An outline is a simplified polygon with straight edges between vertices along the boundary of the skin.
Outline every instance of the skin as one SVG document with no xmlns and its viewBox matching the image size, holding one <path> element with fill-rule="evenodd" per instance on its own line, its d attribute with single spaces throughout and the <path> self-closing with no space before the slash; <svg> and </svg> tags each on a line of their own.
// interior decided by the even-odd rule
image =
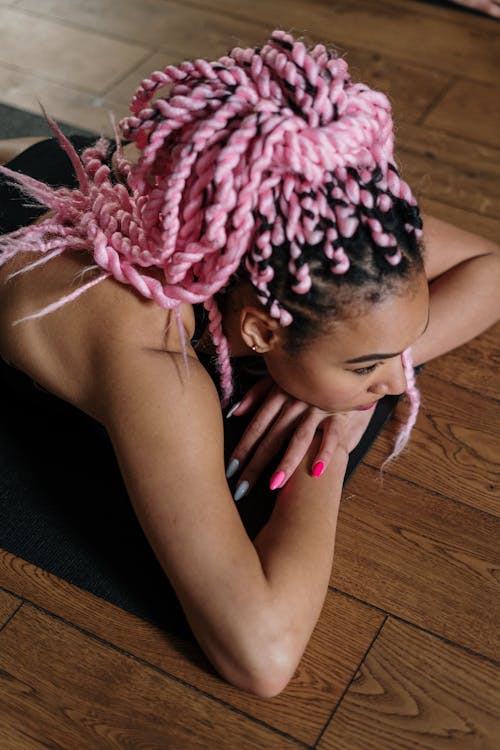
<svg viewBox="0 0 500 750">
<path fill-rule="evenodd" d="M 283 447 L 283 437 L 291 429 L 295 429 L 295 445 L 299 436 L 309 444 L 319 425 L 324 433 L 319 459 L 324 463 L 329 461 L 336 447 L 336 415 L 358 409 L 373 409 L 377 401 L 389 394 L 402 394 L 407 387 L 400 354 L 419 338 L 428 325 L 429 290 L 425 274 L 421 273 L 409 282 L 403 281 L 397 293 L 355 316 L 336 322 L 329 332 L 317 338 L 307 347 L 292 355 L 287 352 L 285 345 L 288 332 L 250 305 L 245 304 L 245 294 L 236 295 L 244 301 L 239 310 L 233 308 L 231 312 L 240 323 L 244 342 L 263 356 L 270 377 L 263 384 L 267 397 L 232 457 L 242 462 L 252 447 L 255 451 L 249 470 L 245 470 L 242 480 L 253 484 L 269 459 Z M 302 459 L 302 452 L 291 445 L 286 457 L 274 475 L 282 469 L 288 478 L 296 467 L 290 463 Z M 303 416 L 303 404 L 308 404 L 306 419 L 302 419 L 301 430 L 297 430 L 296 420 Z M 274 428 L 267 432 L 272 418 Z M 255 296 L 251 291 L 246 296 L 251 299 Z M 289 401 L 285 410 L 283 398 Z M 374 352 L 382 355 L 374 359 Z M 352 364 L 351 359 L 362 360 Z"/>
<path fill-rule="evenodd" d="M 496 18 L 500 18 L 500 2 L 497 0 L 451 0 L 456 4 L 487 14 Z"/>
<path fill-rule="evenodd" d="M 361 315 L 336 322 L 330 332 L 316 339 L 307 347 L 290 356 L 284 347 L 285 333 L 278 325 L 270 338 L 266 340 L 257 333 L 245 333 L 251 326 L 246 317 L 249 313 L 244 310 L 242 317 L 243 336 L 255 342 L 264 359 L 271 378 L 288 394 L 326 413 L 346 412 L 377 401 L 385 395 L 403 393 L 406 387 L 400 354 L 420 337 L 427 325 L 429 294 L 427 280 L 422 272 L 412 283 L 402 283 L 401 296 L 391 295 L 382 303 L 372 306 Z M 361 358 L 365 361 L 350 364 L 348 360 Z M 383 357 L 372 357 L 372 353 L 380 353 Z"/>
<path fill-rule="evenodd" d="M 0 269 L 0 354 L 47 390 L 77 406 L 104 425 L 110 437 L 134 510 L 165 572 L 176 591 L 196 638 L 218 672 L 233 685 L 268 698 L 282 691 L 294 673 L 321 611 L 332 566 L 337 518 L 348 454 L 361 438 L 372 412 L 349 409 L 404 387 L 399 356 L 388 358 L 364 376 L 345 371 L 372 364 L 348 365 L 344 361 L 374 353 L 397 353 L 413 343 L 416 362 L 423 362 L 467 340 L 499 318 L 500 260 L 494 244 L 435 220 L 426 219 L 426 277 L 431 281 L 429 302 L 424 278 L 415 279 L 406 291 L 338 327 L 295 362 L 285 355 L 276 323 L 246 297 L 223 318 L 232 350 L 242 356 L 257 345 L 277 380 L 251 425 L 250 438 L 259 445 L 271 440 L 265 461 L 272 461 L 276 447 L 300 435 L 304 420 L 315 428 L 294 443 L 294 468 L 277 497 L 272 517 L 253 542 L 249 540 L 237 512 L 225 476 L 221 409 L 216 390 L 193 349 L 188 346 L 189 374 L 185 370 L 179 333 L 169 314 L 128 287 L 110 279 L 90 289 L 83 297 L 47 316 L 13 327 L 12 322 L 62 296 L 89 262 L 88 253 L 68 254 L 7 281 L 7 275 L 33 260 L 33 254 L 19 255 Z M 336 443 L 321 478 L 312 477 L 311 465 L 322 450 L 322 424 L 327 419 Z M 180 312 L 188 341 L 194 329 L 193 309 L 184 304 Z M 247 463 L 244 470 L 257 472 L 263 456 Z M 256 407 L 255 394 L 250 394 L 240 410 Z M 314 405 L 300 400 L 314 392 Z M 279 419 L 275 419 L 276 399 L 280 400 Z M 430 311 L 429 327 L 422 333 Z M 333 415 L 322 410 L 338 408 Z"/>
<path fill-rule="evenodd" d="M 426 215 L 424 221 L 425 258 L 425 274 L 429 283 L 430 299 L 429 323 L 425 333 L 411 345 L 414 365 L 422 364 L 464 343 L 495 323 L 500 318 L 500 299 L 497 292 L 500 279 L 500 254 L 498 245 L 478 236 Z M 278 454 L 287 445 L 284 457 L 276 466 L 275 475 L 283 471 L 286 479 L 292 475 L 312 437 L 319 430 L 324 438 L 312 460 L 312 466 L 319 460 L 328 464 L 336 445 L 336 420 L 294 398 L 268 382 L 257 385 L 242 401 L 233 414 L 237 417 L 259 407 L 256 417 L 245 432 L 230 458 L 238 460 L 240 467 L 240 482 L 247 482 L 250 488 L 269 461 L 269 456 Z M 375 364 L 376 360 L 363 363 L 366 367 Z M 461 325 L 456 325 L 458 313 Z M 388 359 L 383 366 L 391 366 Z"/>
</svg>

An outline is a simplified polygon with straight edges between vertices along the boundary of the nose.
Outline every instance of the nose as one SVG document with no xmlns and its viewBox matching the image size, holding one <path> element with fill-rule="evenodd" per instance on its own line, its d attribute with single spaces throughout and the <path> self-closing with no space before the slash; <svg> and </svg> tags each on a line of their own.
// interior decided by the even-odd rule
<svg viewBox="0 0 500 750">
<path fill-rule="evenodd" d="M 378 379 L 368 390 L 377 395 L 384 395 L 389 394 L 396 395 L 405 392 L 407 387 L 407 383 L 401 357 L 395 357 L 385 363 L 378 371 Z"/>
</svg>

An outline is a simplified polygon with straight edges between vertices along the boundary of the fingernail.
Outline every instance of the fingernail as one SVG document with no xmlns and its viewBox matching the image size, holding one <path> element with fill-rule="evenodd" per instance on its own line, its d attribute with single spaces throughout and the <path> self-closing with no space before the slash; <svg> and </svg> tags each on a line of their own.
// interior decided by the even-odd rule
<svg viewBox="0 0 500 750">
<path fill-rule="evenodd" d="M 324 471 L 326 465 L 324 461 L 318 461 L 313 465 L 312 472 L 313 476 L 316 477 L 320 477 Z"/>
<path fill-rule="evenodd" d="M 280 488 L 284 483 L 286 477 L 285 472 L 281 471 L 272 476 L 270 483 L 270 489 L 273 490 Z"/>
<path fill-rule="evenodd" d="M 226 478 L 229 479 L 236 473 L 240 465 L 240 461 L 238 459 L 234 458 L 229 462 L 229 463 L 226 470 Z"/>
<path fill-rule="evenodd" d="M 241 401 L 239 401 L 239 402 L 233 405 L 226 415 L 226 419 L 230 418 L 233 415 L 237 408 L 241 405 Z"/>
<path fill-rule="evenodd" d="M 249 484 L 248 481 L 244 480 L 244 481 L 240 482 L 237 487 L 234 494 L 234 500 L 237 502 L 243 498 L 246 494 L 249 488 Z"/>
</svg>

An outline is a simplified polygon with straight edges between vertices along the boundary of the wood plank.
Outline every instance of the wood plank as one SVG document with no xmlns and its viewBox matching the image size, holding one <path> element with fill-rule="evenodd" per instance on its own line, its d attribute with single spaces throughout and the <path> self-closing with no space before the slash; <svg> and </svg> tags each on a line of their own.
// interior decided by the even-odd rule
<svg viewBox="0 0 500 750">
<path fill-rule="evenodd" d="M 425 365 L 425 372 L 465 389 L 475 391 L 481 399 L 488 398 L 498 401 L 500 397 L 499 383 L 500 363 L 500 351 L 499 347 L 500 333 L 500 324 L 496 324 L 486 332 L 459 348 Z M 498 447 L 497 452 L 497 461 L 500 454 L 500 437 L 498 427 L 493 427 Z M 484 402 L 481 406 L 481 411 L 488 411 L 488 402 Z M 493 511 L 498 514 L 494 507 Z"/>
<path fill-rule="evenodd" d="M 398 127 L 396 145 L 397 161 L 405 179 L 411 186 L 417 198 L 426 197 L 466 210 L 473 211 L 483 215 L 497 219 L 500 214 L 500 198 L 498 187 L 500 176 L 500 149 L 468 141 L 434 129 L 415 126 L 402 121 Z"/>
<path fill-rule="evenodd" d="M 332 586 L 376 607 L 492 659 L 500 658 L 500 581 L 496 573 L 500 565 L 500 549 L 498 543 L 500 524 L 494 517 L 430 493 L 424 488 L 387 476 L 382 483 L 379 472 L 364 466 L 350 480 L 347 489 L 351 492 L 341 504 L 336 549 L 331 581 Z M 418 476 L 425 475 L 426 467 L 416 462 Z"/>
<path fill-rule="evenodd" d="M 253 45 L 260 43 L 267 32 L 265 25 L 214 10 L 163 0 L 144 0 L 139 4 L 131 0 L 74 0 L 70 3 L 65 0 L 21 0 L 16 6 L 39 17 L 62 20 L 67 24 L 134 43 L 140 43 L 150 48 L 152 52 L 160 49 L 174 52 L 177 61 L 188 58 L 220 56 L 238 44 Z"/>
<path fill-rule="evenodd" d="M 306 32 L 311 39 L 332 38 L 347 54 L 354 76 L 388 92 L 394 103 L 397 136 L 406 178 L 409 158 L 423 203 L 446 213 L 441 216 L 498 241 L 499 150 L 495 135 L 480 135 L 488 145 L 470 143 L 475 126 L 469 110 L 459 114 L 463 121 L 438 134 L 431 114 L 424 128 L 414 125 L 457 72 L 498 86 L 498 53 L 492 56 L 491 37 L 500 24 L 458 11 L 398 0 L 397 23 L 387 16 L 390 3 L 287 0 L 243 6 L 230 2 L 210 19 L 210 0 L 183 2 L 146 0 L 139 8 L 158 12 L 151 23 L 142 20 L 129 0 L 102 0 L 94 18 L 95 27 L 115 20 L 117 36 L 119 25 L 138 26 L 133 41 L 151 34 L 164 49 L 133 66 L 135 72 L 118 76 L 105 89 L 89 92 L 46 81 L 34 75 L 3 67 L 2 99 L 24 108 L 29 97 L 38 112 L 37 95 L 57 117 L 92 128 L 109 130 L 107 108 L 127 107 L 131 90 L 142 75 L 164 64 L 212 47 L 219 56 L 225 35 L 240 29 L 243 44 L 246 27 L 260 39 L 272 25 L 255 19 L 256 10 L 280 15 L 276 25 L 291 28 L 290 14 L 297 13 L 297 33 Z M 426 367 L 424 374 L 435 376 L 423 393 L 432 407 L 421 424 L 421 446 L 414 446 L 390 469 L 374 505 L 374 472 L 364 466 L 349 484 L 342 508 L 355 504 L 352 515 L 341 517 L 336 555 L 342 576 L 331 580 L 352 596 L 357 596 L 455 640 L 461 638 L 472 648 L 499 654 L 495 635 L 498 597 L 494 573 L 498 568 L 493 520 L 472 509 L 472 505 L 498 515 L 498 505 L 491 490 L 474 501 L 474 483 L 483 479 L 475 474 L 484 459 L 473 454 L 483 448 L 484 433 L 490 448 L 499 425 L 482 421 L 491 400 L 499 398 L 494 373 L 499 369 L 497 328 Z M 107 640 L 211 693 L 273 727 L 282 728 L 310 744 L 349 681 L 385 614 L 336 591 L 330 592 L 309 652 L 286 694 L 272 701 L 257 701 L 233 691 L 212 674 L 196 647 L 158 630 L 6 554 L 0 571 L 0 584 L 21 596 L 32 591 L 37 603 Z M 463 652 L 458 649 L 445 664 L 435 651 L 419 672 L 419 650 L 405 644 L 397 649 L 403 675 L 415 670 L 423 678 L 409 698 L 400 692 L 388 708 L 366 716 L 374 702 L 394 695 L 398 688 L 388 676 L 388 689 L 367 699 L 363 740 L 370 749 L 432 747 L 439 732 L 440 749 L 451 746 L 490 750 L 469 711 L 469 703 L 484 705 L 491 689 L 461 670 Z M 41 13 L 64 3 L 68 13 L 94 9 L 96 0 L 36 0 L 32 12 Z M 439 21 L 440 35 L 418 42 L 416 13 Z M 417 725 L 405 716 L 402 729 L 396 716 L 412 700 L 423 706 Z M 164 7 L 176 6 L 175 34 L 165 32 L 159 2 Z M 437 483 L 445 496 L 469 493 L 469 507 L 461 506 L 432 492 Z M 433 679 L 434 662 L 439 662 L 440 679 L 448 693 L 441 703 Z M 8 743 L 0 739 L 10 750 L 30 750 L 21 733 L 13 746 L 14 727 Z M 375 466 L 387 452 L 385 448 L 372 460 L 384 440 L 390 448 L 387 430 L 368 459 Z M 408 479 L 427 486 L 419 490 L 394 476 L 403 461 Z M 431 420 L 441 398 L 458 417 L 439 411 L 436 424 Z M 175 699 L 183 728 L 189 726 L 191 714 Z M 59 24 L 62 33 L 85 22 L 76 17 Z M 462 391 L 453 385 L 482 394 L 462 405 Z M 456 709 L 447 702 L 451 691 L 461 703 L 448 724 L 446 717 Z M 382 713 L 382 741 L 370 732 Z M 470 41 L 458 54 L 455 44 L 462 36 Z M 58 693 L 50 693 L 51 710 L 57 711 Z M 473 701 L 460 691 L 472 683 Z M 461 716 L 474 726 L 464 735 Z M 255 746 L 268 747 L 266 736 L 257 738 Z M 387 658 L 384 675 L 396 673 Z M 130 746 L 141 747 L 143 738 L 133 737 Z M 71 747 L 78 750 L 79 737 L 74 732 Z M 345 723 L 359 720 L 350 709 Z M 452 473 L 458 464 L 465 482 Z M 166 747 L 154 738 L 147 747 Z M 65 671 L 75 672 L 75 662 L 73 657 Z M 27 705 L 33 702 L 30 694 L 21 696 Z M 118 730 L 112 741 L 122 747 Z M 365 18 L 365 28 L 352 28 Z M 84 747 L 97 747 L 84 737 Z M 28 711 L 29 722 L 39 705 Z M 469 416 L 476 420 L 470 434 Z M 156 704 L 157 686 L 150 690 Z M 187 731 L 180 738 L 189 746 Z M 392 636 L 387 643 L 403 642 Z M 103 33 L 113 36 L 111 25 Z M 468 455 L 473 464 L 462 465 Z"/>
<path fill-rule="evenodd" d="M 85 748 L 134 747 L 205 750 L 209 747 L 253 750 L 257 747 L 282 749 L 298 747 L 296 743 L 206 696 L 187 687 L 130 657 L 83 634 L 76 629 L 29 606 L 25 607 L 0 633 L 0 707 L 2 718 L 0 733 L 3 748 L 23 750 L 45 747 Z"/>
<path fill-rule="evenodd" d="M 97 99 L 92 93 L 79 90 L 68 85 L 59 84 L 44 80 L 36 75 L 13 70 L 0 65 L 0 80 L 2 84 L 1 103 L 41 115 L 40 101 L 54 119 L 78 126 L 98 133 L 111 134 L 112 129 L 109 116 L 110 109 L 115 111 L 118 119 L 127 114 L 128 102 L 123 102 L 122 108 L 117 108 L 114 103 L 109 107 L 106 99 Z"/>
<path fill-rule="evenodd" d="M 450 84 L 450 77 L 437 71 L 425 69 L 411 64 L 406 64 L 400 59 L 391 55 L 388 50 L 384 50 L 383 54 L 379 51 L 367 50 L 350 45 L 346 49 L 339 50 L 348 62 L 351 75 L 354 81 L 361 81 L 380 91 L 384 92 L 390 99 L 393 109 L 393 116 L 396 128 L 399 122 L 404 121 L 414 123 L 428 110 L 431 105 Z"/>
<path fill-rule="evenodd" d="M 72 26 L 111 35 L 134 43 L 139 42 L 162 50 L 129 73 L 118 83 L 107 90 L 105 95 L 107 107 L 112 102 L 120 103 L 120 108 L 127 104 L 139 81 L 154 70 L 190 57 L 217 58 L 235 45 L 252 46 L 261 43 L 269 32 L 268 24 L 258 23 L 216 11 L 182 5 L 166 0 L 148 0 L 139 7 L 133 0 L 90 0 L 68 3 L 64 0 L 22 0 L 17 7 L 42 18 L 59 19 Z M 354 79 L 364 81 L 386 92 L 394 101 L 397 115 L 413 121 L 424 112 L 449 81 L 449 77 L 432 70 L 424 70 L 370 50 L 357 49 L 350 46 L 346 51 Z M 141 21 L 146 13 L 151 23 L 145 24 Z M 203 29 L 203 33 L 196 33 L 196 29 Z M 407 85 L 411 78 L 412 86 Z"/>
<path fill-rule="evenodd" d="M 495 86 L 462 80 L 458 80 L 446 93 L 442 99 L 430 112 L 424 121 L 426 126 L 440 129 L 457 136 L 487 144 L 500 148 L 500 79 Z"/>
<path fill-rule="evenodd" d="M 37 18 L 16 8 L 2 10 L 2 23 L 0 27 L 0 63 L 29 74 L 36 70 L 38 76 L 59 83 L 72 85 L 85 90 L 102 91 L 112 84 L 118 76 L 125 74 L 131 67 L 137 65 L 148 53 L 148 48 L 135 43 L 125 42 L 68 26 L 53 20 Z"/>
<path fill-rule="evenodd" d="M 466 71 L 468 78 L 494 84 L 498 83 L 498 71 L 500 67 L 500 26 L 489 19 L 471 15 L 465 18 L 454 10 L 440 9 L 411 0 L 378 0 L 376 4 L 369 0 L 311 0 L 305 5 L 303 0 L 254 0 L 250 6 L 239 5 L 236 12 L 233 0 L 204 0 L 203 5 L 199 1 L 190 4 L 233 14 L 239 18 L 265 23 L 269 29 L 277 28 L 294 29 L 296 34 L 306 33 L 309 39 L 332 42 L 348 49 L 350 45 L 378 52 L 388 50 L 404 62 L 455 76 L 458 71 L 464 71 L 464 60 L 467 60 Z"/>
<path fill-rule="evenodd" d="M 386 750 L 449 750 L 497 750 L 500 733 L 500 669 L 482 659 L 471 655 L 428 634 L 390 618 L 386 623 L 318 745 L 319 750 L 372 750 L 377 747 Z"/>
<path fill-rule="evenodd" d="M 3 626 L 19 607 L 21 603 L 19 599 L 4 591 L 0 589 L 0 630 Z"/>
<path fill-rule="evenodd" d="M 384 619 L 384 614 L 336 592 L 329 592 L 319 621 L 296 675 L 283 693 L 270 701 L 245 694 L 227 684 L 214 673 L 195 644 L 165 632 L 129 614 L 6 552 L 0 552 L 0 585 L 74 624 L 188 683 L 253 716 L 269 725 L 307 743 L 313 742 L 358 666 Z"/>
<path fill-rule="evenodd" d="M 469 391 L 431 376 L 429 364 L 429 374 L 426 370 L 418 377 L 422 398 L 422 407 L 410 443 L 405 453 L 386 467 L 385 474 L 399 477 L 416 483 L 432 492 L 437 492 L 495 516 L 500 516 L 499 498 L 500 494 L 500 402 L 491 400 L 485 401 L 482 394 Z M 378 468 L 391 451 L 398 424 L 395 419 L 392 429 L 386 429 L 373 448 L 367 460 L 369 464 Z M 482 373 L 486 383 L 490 376 L 490 388 L 499 379 L 499 371 L 488 368 Z M 401 405 L 398 419 L 404 419 L 406 409 Z M 480 379 L 482 371 L 478 369 L 476 377 Z M 473 369 L 476 364 L 472 360 L 469 370 Z"/>
</svg>

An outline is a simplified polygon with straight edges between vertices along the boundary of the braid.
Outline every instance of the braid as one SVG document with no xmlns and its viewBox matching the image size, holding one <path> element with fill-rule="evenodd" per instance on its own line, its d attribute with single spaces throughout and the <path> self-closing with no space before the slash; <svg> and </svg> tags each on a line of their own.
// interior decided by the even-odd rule
<svg viewBox="0 0 500 750">
<path fill-rule="evenodd" d="M 411 354 L 411 350 L 406 350 L 401 356 L 403 366 L 407 384 L 407 388 L 406 393 L 410 402 L 410 412 L 406 422 L 401 429 L 397 436 L 393 451 L 390 456 L 386 459 L 382 465 L 382 471 L 386 465 L 400 454 L 408 443 L 411 431 L 416 421 L 420 405 L 420 394 L 416 386 L 415 379 L 415 374 Z"/>
<path fill-rule="evenodd" d="M 62 251 L 90 248 L 102 276 L 130 285 L 163 308 L 177 310 L 181 303 L 204 303 L 209 315 L 209 329 L 217 349 L 224 400 L 229 399 L 232 388 L 230 353 L 222 327 L 222 318 L 214 297 L 234 279 L 247 278 L 270 315 L 292 331 L 296 342 L 314 327 L 316 334 L 336 309 L 335 297 L 343 287 L 364 287 L 374 300 L 375 291 L 421 267 L 421 222 L 411 189 L 399 176 L 393 157 L 393 129 L 388 97 L 350 79 L 346 62 L 322 44 L 309 48 L 283 31 L 276 31 L 261 49 L 235 49 L 217 61 L 196 60 L 168 66 L 143 80 L 131 101 L 131 114 L 119 124 L 124 137 L 135 143 L 141 154 L 137 165 L 127 164 L 118 143 L 118 170 L 125 184 L 114 181 L 105 160 L 109 144 L 102 138 L 79 157 L 52 123 L 74 165 L 80 183 L 78 190 L 54 189 L 3 168 L 29 193 L 55 212 L 53 218 L 0 239 L 0 263 L 28 247 L 44 254 L 43 263 Z M 50 306 L 51 311 L 79 295 L 75 292 Z"/>
<path fill-rule="evenodd" d="M 222 318 L 216 299 L 212 298 L 203 303 L 209 315 L 209 331 L 216 348 L 220 375 L 220 381 L 222 392 L 222 404 L 224 407 L 228 403 L 233 390 L 232 373 L 228 343 L 222 328 Z"/>
</svg>

